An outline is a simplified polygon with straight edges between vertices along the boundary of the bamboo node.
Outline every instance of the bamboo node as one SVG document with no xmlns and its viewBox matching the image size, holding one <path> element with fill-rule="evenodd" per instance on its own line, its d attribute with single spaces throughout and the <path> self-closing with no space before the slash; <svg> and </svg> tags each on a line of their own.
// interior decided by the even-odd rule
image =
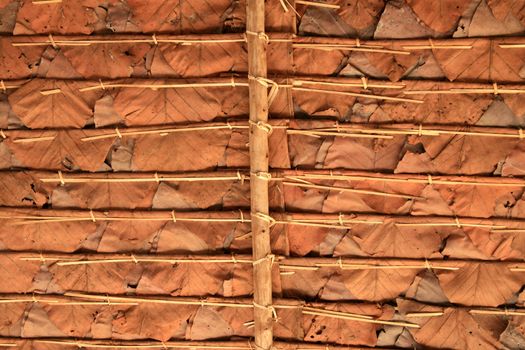
<svg viewBox="0 0 525 350">
<path fill-rule="evenodd" d="M 255 217 L 268 223 L 270 228 L 276 224 L 276 220 L 272 217 L 271 216 L 264 213 L 258 212 L 250 214 Z"/>
<path fill-rule="evenodd" d="M 359 48 L 361 45 L 360 40 L 361 39 L 357 38 L 355 40 L 355 46 Z"/>
<path fill-rule="evenodd" d="M 499 94 L 498 87 L 497 83 L 495 82 L 493 83 L 494 95 L 498 95 Z"/>
<path fill-rule="evenodd" d="M 172 210 L 171 212 L 171 216 L 174 223 L 175 223 L 177 222 L 175 214 L 175 210 Z"/>
<path fill-rule="evenodd" d="M 235 254 L 231 253 L 233 254 L 231 255 L 233 264 L 237 264 L 238 262 L 239 261 L 235 258 Z"/>
<path fill-rule="evenodd" d="M 0 87 L 4 93 L 7 92 L 7 88 L 3 80 L 0 80 Z"/>
<path fill-rule="evenodd" d="M 152 38 L 154 45 L 158 45 L 158 41 L 157 40 L 155 32 L 152 36 Z"/>
<path fill-rule="evenodd" d="M 255 122 L 250 120 L 250 125 L 253 125 L 267 133 L 269 135 L 271 135 L 273 131 L 273 127 L 268 123 L 261 121 Z"/>
<path fill-rule="evenodd" d="M 58 47 L 57 43 L 55 42 L 53 37 L 52 34 L 49 34 L 48 36 L 49 40 L 53 47 L 53 48 L 57 49 Z"/>
<path fill-rule="evenodd" d="M 458 217 L 455 217 L 455 221 L 457 228 L 461 228 L 462 226 L 459 221 Z"/>
<path fill-rule="evenodd" d="M 136 258 L 134 254 L 131 254 L 131 258 L 135 264 L 138 264 L 139 262 L 137 258 Z"/>
<path fill-rule="evenodd" d="M 46 260 L 42 252 L 39 253 L 40 262 L 45 264 L 46 262 Z"/>
<path fill-rule="evenodd" d="M 8 138 L 7 137 L 4 132 L 3 129 L 0 129 L 0 136 L 4 139 Z"/>
<path fill-rule="evenodd" d="M 419 124 L 418 133 L 418 135 L 420 138 L 423 134 L 423 128 L 422 124 Z"/>
<path fill-rule="evenodd" d="M 426 175 L 428 176 L 428 183 L 429 185 L 433 185 L 433 180 L 431 175 L 430 174 Z"/>
<path fill-rule="evenodd" d="M 155 172 L 154 175 L 155 180 L 158 185 L 160 183 L 160 179 L 157 172 Z"/>
</svg>

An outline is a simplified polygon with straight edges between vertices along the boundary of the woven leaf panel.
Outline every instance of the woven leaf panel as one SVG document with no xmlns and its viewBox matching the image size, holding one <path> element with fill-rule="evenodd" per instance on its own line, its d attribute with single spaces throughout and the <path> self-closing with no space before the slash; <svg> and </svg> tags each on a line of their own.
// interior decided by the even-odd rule
<svg viewBox="0 0 525 350">
<path fill-rule="evenodd" d="M 20 251 L 75 252 L 82 250 L 104 253 L 131 251 L 139 253 L 196 254 L 210 254 L 225 251 L 244 254 L 251 251 L 251 236 L 248 222 L 242 222 L 248 214 L 240 216 L 240 212 L 207 212 L 177 213 L 174 223 L 170 211 L 162 211 L 157 213 L 116 211 L 95 212 L 97 219 L 93 223 L 89 211 L 47 210 L 45 216 L 72 217 L 81 218 L 59 222 L 23 223 L 19 216 L 38 216 L 41 212 L 33 210 L 22 210 L 2 209 L 1 214 L 5 219 L 0 220 L 5 228 L 0 235 L 0 243 L 5 250 Z M 525 254 L 520 222 L 489 219 L 468 220 L 466 226 L 462 217 L 459 228 L 452 217 L 416 217 L 411 219 L 409 224 L 398 223 L 395 217 L 358 215 L 348 216 L 349 219 L 371 221 L 351 224 L 339 229 L 335 223 L 330 227 L 305 226 L 300 220 L 318 220 L 323 224 L 329 217 L 312 214 L 295 214 L 291 216 L 282 216 L 282 220 L 293 220 L 288 224 L 276 224 L 271 230 L 273 252 L 280 255 L 303 256 L 353 256 L 388 258 L 437 258 L 499 260 L 517 260 Z M 500 232 L 492 227 L 503 227 L 517 232 Z M 118 221 L 102 219 L 115 217 L 122 218 Z M 152 217 L 152 221 L 141 221 Z"/>
<path fill-rule="evenodd" d="M 313 270 L 297 270 L 289 267 L 296 265 L 308 265 L 308 259 L 295 259 L 273 264 L 273 293 L 291 298 L 335 300 L 388 301 L 403 296 L 426 302 L 438 303 L 443 301 L 457 304 L 492 307 L 511 303 L 516 300 L 525 282 L 525 273 L 511 270 L 515 263 L 487 262 L 448 262 L 445 266 L 456 270 L 432 270 L 428 272 L 421 261 L 417 266 L 405 267 L 416 264 L 404 261 L 358 260 L 349 258 L 344 260 L 344 264 L 396 266 L 390 269 L 383 269 L 324 267 Z M 45 257 L 40 262 L 37 254 L 20 253 L 0 256 L 3 265 L 0 276 L 8 278 L 22 272 L 13 284 L 7 284 L 0 289 L 1 293 L 18 293 L 41 292 L 61 294 L 70 291 L 117 294 L 131 293 L 180 296 L 218 296 L 233 297 L 248 296 L 253 292 L 251 264 L 230 262 L 226 263 L 208 262 L 191 263 L 147 262 L 117 262 L 65 265 Z M 419 289 L 424 284 L 432 285 L 434 290 L 440 291 L 440 299 L 420 295 Z M 28 258 L 32 258 L 38 261 L 23 261 Z M 291 274 L 284 273 L 289 269 L 295 273 Z M 218 258 L 228 259 L 227 255 Z M 217 258 L 211 255 L 209 259 Z"/>
<path fill-rule="evenodd" d="M 402 215 L 416 215 L 467 216 L 485 218 L 491 216 L 525 218 L 525 210 L 523 194 L 523 186 L 478 186 L 471 184 L 463 184 L 452 186 L 445 184 L 431 184 L 392 183 L 380 180 L 368 181 L 345 181 L 324 180 L 312 182 L 325 186 L 336 185 L 332 188 L 306 188 L 296 185 L 283 185 L 278 181 L 272 181 L 270 187 L 270 207 L 276 210 L 301 211 L 324 213 L 348 212 L 353 213 L 380 213 Z M 102 183 L 91 182 L 67 183 L 62 186 L 57 173 L 33 172 L 0 172 L 3 195 L 0 204 L 4 206 L 68 208 L 101 209 L 115 208 L 136 209 L 205 209 L 249 207 L 249 184 L 238 180 L 190 182 L 171 182 L 156 184 L 154 174 L 146 175 L 148 182 L 124 182 Z M 373 191 L 375 194 L 344 190 L 346 189 Z M 285 175 L 294 176 L 302 172 L 286 172 Z M 52 183 L 43 183 L 41 179 L 54 179 Z M 465 181 L 465 178 L 450 178 L 456 181 Z M 98 178 L 111 178 L 108 174 Z M 236 178 L 235 173 L 227 175 Z"/>
<path fill-rule="evenodd" d="M 53 45 L 21 46 L 12 46 L 13 42 L 25 43 L 49 41 L 48 37 L 5 37 L 0 39 L 0 63 L 4 68 L 0 76 L 1 79 L 22 79 L 33 77 L 64 79 L 78 78 L 95 79 L 108 79 L 133 77 L 144 78 L 153 76 L 177 78 L 217 76 L 223 73 L 246 73 L 248 67 L 246 42 L 229 42 L 228 40 L 244 40 L 244 36 L 237 34 L 231 35 L 215 35 L 213 40 L 227 40 L 227 42 L 217 42 L 182 45 L 174 43 L 159 43 L 155 45 L 151 37 L 111 36 L 112 40 L 144 40 L 148 42 L 66 46 L 54 48 Z M 291 70 L 291 55 L 288 51 L 289 42 L 271 43 L 267 52 L 278 60 L 270 60 L 269 69 L 277 73 L 285 73 Z M 63 37 L 57 36 L 52 40 L 84 40 L 84 37 Z M 199 36 L 178 36 L 177 39 L 198 40 Z M 86 56 L 91 57 L 89 61 L 84 60 Z M 159 35 L 158 40 L 167 37 Z"/>
<path fill-rule="evenodd" d="M 238 86 L 246 79 L 230 78 L 210 78 L 205 81 L 199 80 L 148 80 L 134 79 L 103 82 L 102 87 L 98 81 L 76 81 L 45 79 L 34 79 L 28 82 L 12 82 L 19 88 L 9 90 L 0 97 L 0 124 L 3 128 L 25 126 L 31 128 L 79 128 L 87 126 L 103 127 L 113 125 L 139 126 L 212 121 L 221 119 L 243 117 L 248 114 L 248 90 L 246 86 Z M 366 89 L 358 86 L 364 83 L 359 79 L 350 78 L 320 79 L 323 83 L 351 84 L 355 86 L 327 87 L 323 84 L 310 83 L 306 80 L 296 81 L 301 90 L 281 88 L 269 111 L 274 118 L 313 117 L 331 117 L 343 121 L 363 123 L 386 123 L 461 124 L 489 126 L 525 126 L 525 104 L 519 94 L 493 94 L 494 86 L 490 84 L 472 84 L 406 80 L 394 85 L 384 81 L 368 81 Z M 523 87 L 519 85 L 499 84 L 496 91 L 519 91 Z M 191 84 L 223 84 L 219 87 L 198 87 Z M 339 95 L 338 93 L 360 94 L 360 96 Z M 128 87 L 107 87 L 124 83 Z M 171 86 L 179 87 L 154 89 L 157 86 Z M 474 88 L 486 92 L 473 94 Z M 377 84 L 391 88 L 378 88 L 373 85 Z M 402 100 L 383 100 L 395 97 Z M 449 93 L 457 88 L 458 93 Z M 80 91 L 87 88 L 93 89 L 88 91 Z"/>
<path fill-rule="evenodd" d="M 330 2 L 339 5 L 340 9 L 330 9 L 318 7 L 296 5 L 301 16 L 299 26 L 299 33 L 305 35 L 314 35 L 369 38 L 406 38 L 484 36 L 522 34 L 525 30 L 525 8 L 522 2 L 480 1 L 439 1 L 428 7 L 428 2 L 421 0 L 391 1 L 336 0 Z"/>
<path fill-rule="evenodd" d="M 96 0 L 81 0 L 70 3 L 35 4 L 30 0 L 8 0 L 0 3 L 0 15 L 1 20 L 0 32 L 18 35 L 45 34 L 85 34 L 106 33 L 110 31 L 114 33 L 164 33 L 179 34 L 224 33 L 243 31 L 245 27 L 245 1 L 222 0 L 218 1 L 203 0 L 195 1 L 169 0 L 160 0 L 148 1 L 147 6 L 143 1 L 132 0 L 118 1 Z M 291 12 L 285 14 L 278 0 L 271 0 L 266 3 L 267 20 L 266 27 L 268 31 L 277 31 L 292 32 L 295 19 Z"/>
<path fill-rule="evenodd" d="M 357 75 L 361 74 L 378 79 L 389 79 L 393 81 L 397 81 L 403 78 L 420 78 L 447 79 L 451 81 L 474 82 L 523 82 L 525 61 L 523 48 L 506 48 L 499 45 L 524 43 L 524 39 L 520 37 L 514 38 L 490 39 L 483 38 L 464 39 L 434 40 L 431 45 L 425 40 L 372 41 L 366 42 L 362 41 L 360 45 L 372 44 L 386 50 L 393 50 L 393 52 L 382 52 L 362 50 L 339 50 L 335 48 L 331 50 L 321 50 L 308 47 L 294 47 L 295 74 L 300 75 Z M 356 46 L 356 41 L 351 39 L 344 39 L 304 37 L 299 37 L 294 41 L 299 44 L 315 44 L 328 43 L 341 45 Z M 313 65 L 308 62 L 322 60 L 324 65 Z M 422 45 L 429 48 L 410 48 Z"/>
<path fill-rule="evenodd" d="M 208 306 L 156 304 L 144 303 L 136 306 L 132 305 L 70 305 L 36 304 L 2 304 L 4 311 L 0 315 L 2 325 L 11 325 L 0 328 L 0 335 L 17 336 L 21 334 L 32 337 L 45 336 L 53 336 L 57 337 L 70 336 L 92 338 L 135 339 L 153 339 L 165 341 L 169 339 L 203 340 L 217 338 L 229 338 L 237 336 L 253 337 L 253 329 L 243 324 L 253 320 L 253 312 L 251 308 L 212 307 Z M 301 315 L 299 308 L 278 310 L 277 314 L 280 319 L 274 326 L 275 334 L 281 338 L 293 340 L 317 341 L 321 338 L 339 344 L 375 345 L 377 341 L 376 331 L 383 327 L 374 324 L 306 315 Z M 351 304 L 333 305 L 325 305 L 317 303 L 311 306 L 324 306 L 333 310 L 364 314 L 389 320 L 393 314 L 393 309 L 369 304 L 355 305 Z M 342 337 L 329 330 L 335 324 L 349 329 Z M 328 331 L 315 334 L 315 327 L 323 327 Z M 25 311 L 30 312 L 25 322 L 21 322 Z"/>
</svg>

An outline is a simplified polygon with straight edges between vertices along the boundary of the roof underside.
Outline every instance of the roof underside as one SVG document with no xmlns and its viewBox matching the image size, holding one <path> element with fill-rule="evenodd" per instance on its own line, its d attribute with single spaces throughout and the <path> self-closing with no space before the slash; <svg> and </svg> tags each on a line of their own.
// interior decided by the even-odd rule
<svg viewBox="0 0 525 350">
<path fill-rule="evenodd" d="M 145 348 L 258 349 L 259 323 L 253 308 L 263 308 L 272 319 L 274 346 L 278 350 L 337 349 L 346 346 L 363 347 L 473 349 L 525 348 L 525 133 L 525 3 L 521 1 L 330 0 L 326 2 L 267 0 L 265 6 L 266 34 L 246 30 L 245 0 L 51 0 L 0 0 L 0 291 L 0 346 L 45 350 L 127 346 Z M 254 83 L 268 89 L 269 123 L 249 121 L 251 103 L 257 102 Z M 268 173 L 254 169 L 254 127 L 268 134 Z M 266 260 L 252 258 L 252 228 L 259 221 L 270 227 Z M 267 80 L 254 75 L 249 40 L 267 42 Z M 251 191 L 262 183 L 268 188 L 269 215 L 253 210 Z M 273 293 L 273 305 L 253 304 L 254 289 L 263 284 Z M 261 262 L 269 264 L 271 279 L 254 281 L 253 271 Z"/>
</svg>

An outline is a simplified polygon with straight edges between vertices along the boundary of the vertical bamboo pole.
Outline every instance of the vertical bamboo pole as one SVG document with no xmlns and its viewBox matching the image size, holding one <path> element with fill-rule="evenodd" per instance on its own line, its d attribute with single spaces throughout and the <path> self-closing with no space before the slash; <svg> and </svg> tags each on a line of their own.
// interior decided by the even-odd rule
<svg viewBox="0 0 525 350">
<path fill-rule="evenodd" d="M 267 173 L 269 168 L 268 129 L 264 127 L 268 120 L 268 89 L 262 78 L 267 78 L 267 60 L 266 53 L 268 41 L 265 32 L 265 0 L 247 0 L 247 12 L 246 35 L 248 43 L 249 82 L 249 108 L 250 130 L 249 139 L 251 176 L 250 181 L 252 223 L 251 221 L 253 256 L 255 262 L 253 266 L 254 286 L 254 321 L 255 345 L 258 350 L 268 350 L 272 348 L 273 338 L 272 290 L 271 272 L 272 268 L 272 261 L 267 258 L 271 255 L 270 236 L 270 221 L 263 219 L 269 214 L 268 181 L 262 176 L 255 175 Z"/>
</svg>

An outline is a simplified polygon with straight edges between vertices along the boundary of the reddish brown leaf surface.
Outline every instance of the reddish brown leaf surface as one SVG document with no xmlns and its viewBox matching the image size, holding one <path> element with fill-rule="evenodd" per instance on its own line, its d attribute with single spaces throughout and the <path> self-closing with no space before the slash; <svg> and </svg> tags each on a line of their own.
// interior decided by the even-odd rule
<svg viewBox="0 0 525 350">
<path fill-rule="evenodd" d="M 113 139 L 107 139 L 92 141 L 81 141 L 81 138 L 88 136 L 84 130 L 63 130 L 61 131 L 40 131 L 32 135 L 37 137 L 53 137 L 55 139 L 35 142 L 17 143 L 7 141 L 8 146 L 22 167 L 41 169 L 60 169 L 64 170 L 79 169 L 90 171 L 95 171 L 100 169 L 113 142 Z M 27 137 L 28 132 L 22 131 L 12 134 L 15 139 Z"/>
<path fill-rule="evenodd" d="M 493 333 L 494 322 L 487 322 L 482 318 L 488 316 L 476 316 L 469 314 L 468 310 L 449 308 L 443 308 L 428 306 L 409 301 L 398 301 L 401 313 L 416 312 L 430 312 L 443 311 L 444 315 L 436 317 L 429 317 L 411 318 L 412 321 L 420 325 L 422 328 L 411 328 L 410 332 L 418 343 L 424 346 L 435 348 L 464 349 L 492 349 L 502 347 L 498 340 L 498 336 Z M 496 324 L 502 322 L 495 319 Z"/>
<path fill-rule="evenodd" d="M 433 6 L 429 6 L 425 1 L 417 0 L 407 0 L 408 5 L 411 7 L 416 14 L 425 24 L 436 32 L 449 33 L 453 31 L 456 27 L 460 17 L 468 7 L 469 3 L 468 1 L 454 0 L 440 0 L 433 4 Z"/>
<path fill-rule="evenodd" d="M 437 274 L 441 287 L 451 302 L 468 305 L 496 306 L 508 303 L 519 291 L 522 286 L 525 282 L 525 274 L 521 272 L 512 272 L 507 265 L 499 265 L 487 263 L 472 263 L 467 266 L 464 264 L 458 265 L 462 268 L 456 271 L 444 271 Z"/>
<path fill-rule="evenodd" d="M 28 35 L 40 33 L 75 34 L 90 34 L 98 27 L 102 25 L 104 18 L 100 18 L 101 13 L 97 9 L 100 3 L 98 0 L 81 0 L 69 3 L 64 2 L 48 4 L 35 4 L 30 0 L 23 0 L 17 14 L 17 22 L 13 34 L 18 35 Z"/>
<path fill-rule="evenodd" d="M 59 128 L 63 127 L 78 128 L 85 126 L 87 120 L 92 117 L 94 105 L 99 94 L 91 92 L 79 93 L 81 83 L 75 82 L 48 80 L 43 80 L 37 79 L 29 82 L 9 95 L 9 102 L 13 110 L 26 126 L 30 128 Z M 42 92 L 51 91 L 57 89 L 61 92 L 48 95 L 41 94 Z"/>
</svg>

